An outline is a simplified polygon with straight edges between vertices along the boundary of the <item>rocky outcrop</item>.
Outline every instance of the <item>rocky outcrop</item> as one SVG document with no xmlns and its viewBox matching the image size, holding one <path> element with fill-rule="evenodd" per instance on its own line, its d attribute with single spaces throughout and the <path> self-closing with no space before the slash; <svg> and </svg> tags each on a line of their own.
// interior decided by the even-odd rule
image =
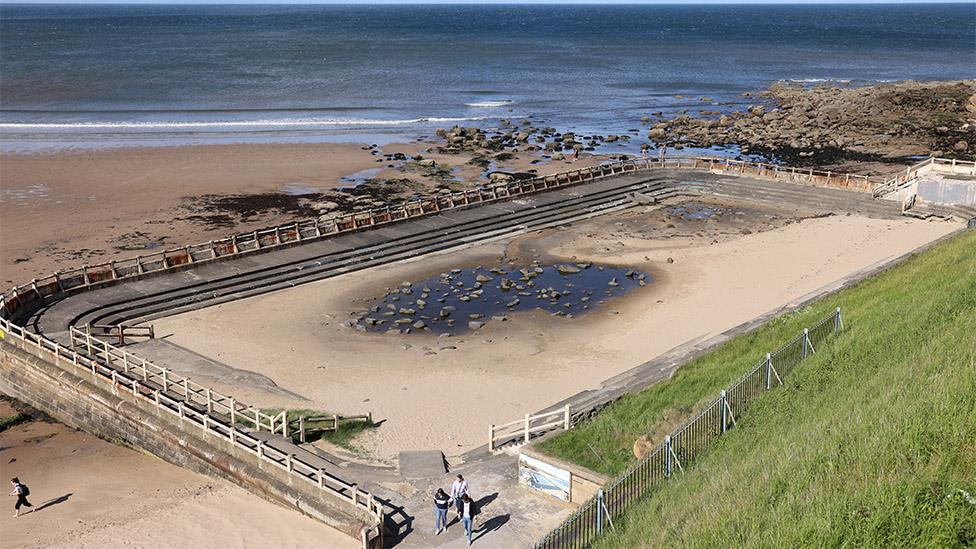
<svg viewBox="0 0 976 549">
<path fill-rule="evenodd" d="M 976 154 L 976 91 L 973 81 L 917 82 L 911 81 L 860 87 L 825 85 L 811 88 L 778 83 L 757 96 L 767 101 L 740 111 L 726 114 L 697 117 L 682 115 L 652 125 L 648 132 L 648 139 L 669 145 L 707 147 L 723 145 L 739 145 L 744 153 L 762 153 L 791 163 L 812 164 L 827 163 L 850 159 L 900 160 L 908 157 L 932 155 L 971 160 Z"/>
</svg>

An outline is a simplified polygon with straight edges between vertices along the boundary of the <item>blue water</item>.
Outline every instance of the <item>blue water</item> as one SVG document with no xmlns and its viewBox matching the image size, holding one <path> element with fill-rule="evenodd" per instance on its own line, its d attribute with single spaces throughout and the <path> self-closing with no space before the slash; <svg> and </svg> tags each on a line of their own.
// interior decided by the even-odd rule
<svg viewBox="0 0 976 549">
<path fill-rule="evenodd" d="M 459 124 L 497 125 L 498 119 L 531 117 L 535 123 L 584 132 L 617 133 L 639 126 L 639 117 L 655 111 L 730 109 L 751 101 L 738 96 L 780 80 L 811 82 L 834 80 L 853 84 L 900 79 L 973 78 L 976 71 L 976 4 L 765 6 L 169 6 L 35 6 L 0 4 L 0 136 L 3 147 L 80 146 L 127 142 L 158 143 L 243 141 L 388 140 L 431 133 L 434 128 Z"/>
</svg>

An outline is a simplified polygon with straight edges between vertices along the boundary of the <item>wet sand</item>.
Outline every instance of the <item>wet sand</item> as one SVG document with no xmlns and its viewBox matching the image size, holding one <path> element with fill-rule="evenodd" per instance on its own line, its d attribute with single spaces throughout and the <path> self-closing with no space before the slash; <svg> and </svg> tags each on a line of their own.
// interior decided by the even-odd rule
<svg viewBox="0 0 976 549">
<path fill-rule="evenodd" d="M 312 400 L 292 404 L 349 414 L 371 411 L 384 424 L 356 441 L 366 453 L 390 461 L 399 450 L 436 448 L 455 456 L 485 443 L 488 424 L 510 422 L 638 365 L 682 343 L 714 335 L 800 297 L 857 270 L 904 253 L 956 229 L 959 224 L 910 220 L 885 221 L 849 216 L 804 219 L 804 212 L 770 210 L 739 204 L 724 221 L 683 221 L 656 211 L 630 210 L 558 230 L 446 252 L 155 321 L 156 333 L 169 336 L 169 340 L 233 366 L 264 373 L 282 387 Z M 389 288 L 454 268 L 492 265 L 502 258 L 523 261 L 534 257 L 622 265 L 653 274 L 654 283 L 577 319 L 555 318 L 538 311 L 513 314 L 508 322 L 494 322 L 473 333 L 444 338 L 435 333 L 398 335 L 361 332 L 345 324 Z M 232 392 L 259 405 L 289 404 L 239 385 Z M 748 210 L 748 215 L 735 216 L 737 210 Z"/>
<path fill-rule="evenodd" d="M 363 144 L 213 145 L 177 147 L 158 147 L 0 155 L 0 282 L 8 287 L 67 268 L 73 268 L 152 252 L 155 247 L 176 247 L 285 223 L 310 216 L 301 198 L 287 192 L 322 191 L 350 185 L 340 179 L 368 169 L 380 169 L 372 178 L 406 178 L 433 189 L 434 181 L 416 170 L 385 159 L 382 154 L 422 155 L 454 170 L 458 188 L 480 184 L 482 168 L 468 163 L 472 155 L 425 154 L 431 143 L 391 144 L 373 151 Z M 520 152 L 514 159 L 496 164 L 492 169 L 549 173 L 589 165 L 598 160 L 587 154 L 577 163 L 563 161 L 532 164 L 542 158 L 536 152 Z M 222 204 L 220 198 L 234 197 Z"/>
<path fill-rule="evenodd" d="M 4 548 L 99 547 L 358 547 L 356 542 L 331 528 L 259 498 L 232 484 L 200 475 L 130 449 L 118 446 L 55 422 L 33 421 L 14 426 L 0 434 L 0 473 L 6 481 L 15 475 L 31 488 L 30 500 L 37 511 L 12 518 L 14 497 L 6 497 L 4 510 L 0 515 L 0 543 Z M 8 401 L 0 401 L 0 417 L 14 413 Z"/>
</svg>

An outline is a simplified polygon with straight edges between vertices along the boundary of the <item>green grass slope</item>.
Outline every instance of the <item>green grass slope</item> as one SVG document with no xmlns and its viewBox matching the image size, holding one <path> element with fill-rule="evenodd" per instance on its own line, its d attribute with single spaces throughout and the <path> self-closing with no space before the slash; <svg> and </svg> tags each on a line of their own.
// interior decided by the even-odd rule
<svg viewBox="0 0 976 549">
<path fill-rule="evenodd" d="M 547 449 L 563 456 L 576 451 L 586 465 L 595 451 L 614 456 L 633 441 L 631 434 L 648 430 L 670 410 L 683 412 L 730 381 L 756 359 L 758 355 L 840 304 L 848 330 L 786 378 L 784 386 L 758 399 L 740 419 L 737 427 L 716 443 L 705 456 L 617 521 L 617 530 L 599 541 L 598 547 L 690 546 L 697 547 L 971 547 L 976 545 L 976 232 L 968 231 L 892 269 L 698 360 L 661 389 L 651 389 L 621 403 L 570 440 L 554 440 Z M 743 364 L 735 361 L 739 352 L 750 356 Z M 601 425 L 613 431 L 601 434 L 594 426 Z"/>
</svg>

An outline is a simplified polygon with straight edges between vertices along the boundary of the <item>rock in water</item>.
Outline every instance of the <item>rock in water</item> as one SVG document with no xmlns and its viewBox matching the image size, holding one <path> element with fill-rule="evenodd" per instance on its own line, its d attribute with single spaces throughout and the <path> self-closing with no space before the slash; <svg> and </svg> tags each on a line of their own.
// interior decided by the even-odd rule
<svg viewBox="0 0 976 549">
<path fill-rule="evenodd" d="M 559 264 L 556 268 L 559 273 L 565 275 L 572 274 L 576 274 L 582 271 L 580 268 L 576 266 L 567 264 Z"/>
</svg>

